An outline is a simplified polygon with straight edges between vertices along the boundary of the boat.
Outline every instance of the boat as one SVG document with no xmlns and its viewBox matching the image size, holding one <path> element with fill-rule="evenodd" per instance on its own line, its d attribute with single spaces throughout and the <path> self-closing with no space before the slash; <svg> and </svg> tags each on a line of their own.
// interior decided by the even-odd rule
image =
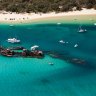
<svg viewBox="0 0 96 96">
<path fill-rule="evenodd" d="M 54 65 L 55 64 L 51 62 L 47 63 L 50 65 Z"/>
<path fill-rule="evenodd" d="M 31 47 L 31 51 L 33 51 L 37 49 L 38 48 L 40 47 L 37 45 L 35 45 Z"/>
<path fill-rule="evenodd" d="M 13 27 L 15 25 L 10 25 L 8 26 Z"/>
<path fill-rule="evenodd" d="M 81 33 L 88 31 L 86 29 L 82 29 L 80 25 L 79 30 L 78 32 Z"/>
<path fill-rule="evenodd" d="M 88 31 L 85 29 L 86 30 L 82 29 L 81 29 L 77 32 L 82 33 Z"/>
<path fill-rule="evenodd" d="M 96 23 L 93 24 L 96 25 Z"/>
<path fill-rule="evenodd" d="M 60 25 L 62 23 L 58 22 L 57 25 Z"/>
<path fill-rule="evenodd" d="M 58 41 L 61 43 L 66 43 L 62 40 Z"/>
<path fill-rule="evenodd" d="M 12 43 L 20 43 L 20 40 L 19 40 L 15 38 L 9 38 L 7 41 L 7 42 Z"/>
<path fill-rule="evenodd" d="M 74 46 L 75 48 L 78 47 L 78 44 L 75 44 Z"/>
</svg>

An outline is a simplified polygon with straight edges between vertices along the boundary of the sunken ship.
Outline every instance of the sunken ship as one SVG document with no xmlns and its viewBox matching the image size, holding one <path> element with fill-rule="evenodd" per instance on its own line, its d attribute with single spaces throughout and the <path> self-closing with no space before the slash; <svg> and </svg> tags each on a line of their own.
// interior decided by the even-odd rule
<svg viewBox="0 0 96 96">
<path fill-rule="evenodd" d="M 35 45 L 36 46 L 32 46 L 30 50 L 29 50 L 25 48 L 20 46 L 8 48 L 3 48 L 5 47 L 0 46 L 0 53 L 2 56 L 13 57 L 29 57 L 33 58 L 31 57 L 38 58 L 43 58 L 44 56 L 43 51 L 39 50 L 38 49 L 39 46 Z"/>
</svg>

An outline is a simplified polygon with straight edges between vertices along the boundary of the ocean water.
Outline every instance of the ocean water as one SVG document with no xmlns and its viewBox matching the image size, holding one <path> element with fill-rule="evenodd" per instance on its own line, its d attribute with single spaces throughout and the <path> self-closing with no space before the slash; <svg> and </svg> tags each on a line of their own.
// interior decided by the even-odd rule
<svg viewBox="0 0 96 96">
<path fill-rule="evenodd" d="M 13 58 L 4 57 L 0 55 L 0 96 L 96 96 L 96 26 L 93 24 L 86 24 L 82 25 L 82 28 L 86 29 L 88 31 L 84 33 L 78 33 L 78 29 L 80 25 L 81 24 L 64 24 L 58 25 L 55 23 L 53 24 L 40 24 L 18 25 L 13 26 L 5 25 L 0 25 L 0 45 L 5 46 L 3 47 L 23 46 L 29 49 L 30 49 L 30 47 L 34 45 L 39 45 L 41 51 L 42 49 L 45 53 L 45 57 L 42 59 L 32 58 L 12 57 Z M 12 38 L 14 37 L 21 40 L 21 44 L 11 44 L 6 41 L 8 38 Z M 80 64 L 72 62 L 71 63 L 69 59 L 77 58 L 85 61 L 85 63 L 84 64 Z M 63 40 L 69 43 L 67 43 L 62 44 L 58 41 Z M 78 44 L 78 48 L 74 48 L 74 44 Z M 48 65 L 51 61 L 54 65 Z M 50 54 L 47 54 L 46 51 L 50 51 Z M 54 57 L 56 54 L 56 58 Z"/>
</svg>

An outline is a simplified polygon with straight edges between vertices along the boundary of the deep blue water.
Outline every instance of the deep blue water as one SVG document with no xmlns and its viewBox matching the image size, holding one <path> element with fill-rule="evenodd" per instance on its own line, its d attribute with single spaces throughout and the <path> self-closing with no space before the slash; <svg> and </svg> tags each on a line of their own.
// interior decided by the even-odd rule
<svg viewBox="0 0 96 96">
<path fill-rule="evenodd" d="M 46 51 L 51 51 L 49 52 L 56 54 L 54 55 L 58 55 L 58 58 L 52 58 L 49 54 L 45 54 L 45 56 L 43 59 L 31 58 L 25 58 L 19 57 L 9 58 L 0 56 L 0 96 L 95 96 L 96 94 L 96 90 L 95 92 L 96 86 L 96 26 L 91 24 L 83 25 L 82 28 L 87 29 L 87 32 L 83 33 L 78 33 L 79 24 L 63 24 L 59 25 L 55 24 L 38 24 L 34 25 L 30 24 L 31 25 L 16 25 L 12 27 L 8 25 L 0 25 L 0 44 L 5 47 L 18 46 L 23 46 L 30 49 L 31 46 L 35 45 L 39 45 L 41 50 Z M 11 37 L 16 37 L 16 38 L 21 40 L 21 44 L 11 44 L 6 41 L 6 40 Z M 85 60 L 85 64 L 78 64 L 70 62 L 69 58 L 78 58 L 82 60 Z M 60 40 L 63 40 L 69 43 L 63 44 L 59 43 Z M 47 63 L 52 62 L 55 64 L 51 66 Z M 79 44 L 77 48 L 73 48 L 75 44 Z"/>
</svg>

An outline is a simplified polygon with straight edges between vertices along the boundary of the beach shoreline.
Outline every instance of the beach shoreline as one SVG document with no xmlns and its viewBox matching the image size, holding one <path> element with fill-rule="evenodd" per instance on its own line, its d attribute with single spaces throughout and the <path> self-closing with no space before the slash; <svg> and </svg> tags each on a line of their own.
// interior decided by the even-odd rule
<svg viewBox="0 0 96 96">
<path fill-rule="evenodd" d="M 20 24 L 24 23 L 22 24 L 27 23 L 36 23 L 41 21 L 42 23 L 42 21 L 47 22 L 51 22 L 53 19 L 53 22 L 56 21 L 55 24 L 58 20 L 58 22 L 60 21 L 64 22 L 60 19 L 62 19 L 69 22 L 73 20 L 77 21 L 76 20 L 82 21 L 86 20 L 85 21 L 89 20 L 90 21 L 94 21 L 95 24 L 96 22 L 95 23 L 96 19 L 96 10 L 92 9 L 84 9 L 80 11 L 62 12 L 64 13 L 55 13 L 55 12 L 43 14 L 44 13 L 37 13 L 39 14 L 31 13 L 20 13 L 20 14 L 8 12 L 3 12 L 5 11 L 0 12 L 0 24 L 4 23 L 7 24 Z"/>
</svg>

